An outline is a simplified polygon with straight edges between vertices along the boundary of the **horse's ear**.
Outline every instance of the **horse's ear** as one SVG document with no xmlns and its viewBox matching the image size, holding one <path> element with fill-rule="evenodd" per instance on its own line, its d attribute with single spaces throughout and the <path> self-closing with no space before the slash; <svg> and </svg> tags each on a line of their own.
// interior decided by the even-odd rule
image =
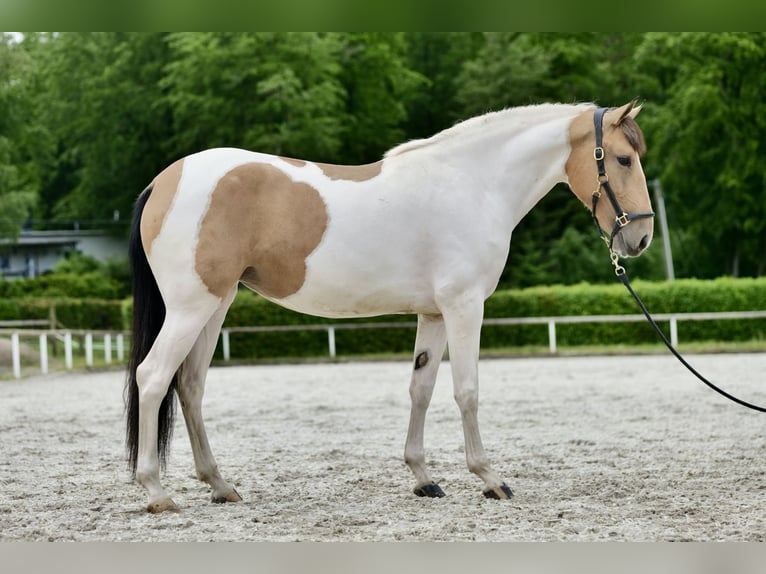
<svg viewBox="0 0 766 574">
<path fill-rule="evenodd" d="M 632 100 L 633 108 L 628 112 L 628 117 L 635 119 L 640 112 L 644 104 L 644 102 L 639 103 L 641 104 L 635 105 L 638 101 L 638 96 Z"/>
<path fill-rule="evenodd" d="M 626 104 L 618 108 L 608 111 L 609 118 L 614 126 L 619 125 L 628 117 L 635 118 L 641 110 L 642 105 L 635 106 L 639 99 L 637 97 Z"/>
</svg>

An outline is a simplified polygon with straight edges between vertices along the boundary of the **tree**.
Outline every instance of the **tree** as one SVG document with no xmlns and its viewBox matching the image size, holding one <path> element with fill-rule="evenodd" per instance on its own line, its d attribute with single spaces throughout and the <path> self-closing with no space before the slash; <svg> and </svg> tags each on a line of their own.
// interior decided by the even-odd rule
<svg viewBox="0 0 766 574">
<path fill-rule="evenodd" d="M 41 190 L 41 199 L 46 208 L 45 216 L 61 219 L 96 219 L 101 225 L 112 220 L 116 210 L 122 220 L 126 220 L 136 196 L 167 161 L 162 149 L 169 136 L 169 116 L 159 84 L 166 59 L 166 45 L 162 34 L 109 33 L 64 33 L 47 36 L 40 52 L 37 82 L 40 86 L 39 117 L 48 130 L 57 136 L 55 162 Z"/>
<path fill-rule="evenodd" d="M 485 42 L 484 34 L 478 33 L 448 32 L 450 33 L 421 32 L 405 34 L 407 66 L 422 76 L 423 81 L 411 95 L 407 105 L 407 117 L 404 128 L 409 138 L 425 138 L 451 126 L 467 112 L 457 103 L 456 96 L 461 86 L 459 78 L 465 63 L 474 59 Z"/>
<path fill-rule="evenodd" d="M 169 148 L 178 156 L 217 146 L 234 146 L 282 155 L 326 161 L 336 157 L 341 147 L 344 119 L 345 91 L 340 78 L 342 72 L 340 61 L 341 44 L 335 36 L 323 34 L 287 33 L 176 33 L 168 37 L 171 53 L 162 83 L 172 113 L 174 132 Z"/>
<path fill-rule="evenodd" d="M 401 142 L 408 136 L 404 128 L 408 116 L 408 110 L 413 100 L 427 86 L 427 79 L 411 68 L 406 57 L 407 46 L 404 35 L 400 33 L 346 33 L 339 36 L 342 47 L 339 55 L 342 72 L 341 78 L 346 94 L 346 111 L 341 152 L 342 163 L 359 164 L 378 161 L 386 150 Z"/>
<path fill-rule="evenodd" d="M 16 239 L 24 222 L 29 217 L 34 206 L 39 185 L 39 173 L 31 159 L 35 152 L 35 135 L 38 130 L 36 125 L 28 120 L 32 116 L 27 82 L 35 64 L 22 44 L 8 34 L 0 34 L 0 202 L 2 206 L 2 212 L 0 216 L 0 239 Z M 45 149 L 41 144 L 40 153 Z"/>
<path fill-rule="evenodd" d="M 648 34 L 636 58 L 647 77 L 656 78 L 650 86 L 658 93 L 661 102 L 646 125 L 650 140 L 649 161 L 662 181 L 672 230 L 677 243 L 677 267 L 682 275 L 704 277 L 754 275 L 762 275 L 766 269 L 766 120 L 766 102 L 762 99 L 766 89 L 766 33 L 687 33 L 683 34 Z"/>
</svg>

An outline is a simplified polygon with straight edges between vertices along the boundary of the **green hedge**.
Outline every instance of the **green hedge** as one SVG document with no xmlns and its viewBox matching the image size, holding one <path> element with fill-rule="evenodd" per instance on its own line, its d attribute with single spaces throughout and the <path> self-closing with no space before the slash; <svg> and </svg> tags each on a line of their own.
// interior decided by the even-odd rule
<svg viewBox="0 0 766 574">
<path fill-rule="evenodd" d="M 0 280 L 0 299 L 23 298 L 76 298 L 117 299 L 121 297 L 121 285 L 113 279 L 99 272 L 87 272 L 82 274 L 68 273 L 59 273 L 44 275 L 29 279 Z"/>
<path fill-rule="evenodd" d="M 118 300 L 55 298 L 51 299 L 45 298 L 21 298 L 17 299 L 0 299 L 0 320 L 50 319 L 50 308 L 54 309 L 57 321 L 66 328 L 77 329 L 105 329 L 122 330 L 124 325 L 121 309 L 122 302 Z"/>
</svg>

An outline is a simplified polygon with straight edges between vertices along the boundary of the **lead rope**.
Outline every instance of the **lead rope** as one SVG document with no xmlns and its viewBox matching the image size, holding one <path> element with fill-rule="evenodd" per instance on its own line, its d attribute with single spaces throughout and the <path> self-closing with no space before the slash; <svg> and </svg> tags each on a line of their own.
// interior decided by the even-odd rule
<svg viewBox="0 0 766 574">
<path fill-rule="evenodd" d="M 619 256 L 610 248 L 610 255 L 612 263 L 615 268 L 615 273 L 620 280 L 625 286 L 636 302 L 658 336 L 674 356 L 693 374 L 703 383 L 716 392 L 728 399 L 744 407 L 760 412 L 766 412 L 766 407 L 759 406 L 736 397 L 725 391 L 710 381 L 689 364 L 670 342 L 654 320 L 644 304 L 632 287 L 626 271 L 619 263 Z"/>
</svg>

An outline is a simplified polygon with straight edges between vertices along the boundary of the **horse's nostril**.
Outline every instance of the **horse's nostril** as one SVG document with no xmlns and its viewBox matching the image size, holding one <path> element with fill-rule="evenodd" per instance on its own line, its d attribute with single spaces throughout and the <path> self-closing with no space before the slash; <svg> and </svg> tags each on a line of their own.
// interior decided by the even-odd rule
<svg viewBox="0 0 766 574">
<path fill-rule="evenodd" d="M 650 240 L 648 233 L 647 235 L 644 235 L 639 243 L 639 248 L 640 250 L 644 250 L 648 245 Z"/>
</svg>

